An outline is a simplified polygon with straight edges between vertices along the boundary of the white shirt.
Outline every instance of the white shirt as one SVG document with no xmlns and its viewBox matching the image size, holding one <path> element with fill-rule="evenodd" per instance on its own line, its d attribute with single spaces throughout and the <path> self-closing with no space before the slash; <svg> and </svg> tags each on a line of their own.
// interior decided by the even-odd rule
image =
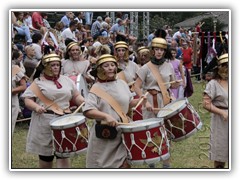
<svg viewBox="0 0 240 180">
<path fill-rule="evenodd" d="M 75 35 L 75 32 L 73 32 L 69 29 L 71 28 L 66 28 L 61 34 L 63 39 L 66 40 L 68 38 L 72 39 L 76 41 L 77 41 L 77 39 Z"/>
</svg>

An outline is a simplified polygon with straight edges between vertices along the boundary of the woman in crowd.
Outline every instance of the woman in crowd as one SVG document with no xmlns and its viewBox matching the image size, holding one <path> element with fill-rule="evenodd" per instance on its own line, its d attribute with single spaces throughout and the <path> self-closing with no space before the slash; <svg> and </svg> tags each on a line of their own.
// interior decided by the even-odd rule
<svg viewBox="0 0 240 180">
<path fill-rule="evenodd" d="M 142 109 L 143 115 L 143 119 L 156 118 L 159 111 L 159 108 L 166 106 L 171 101 L 170 92 L 169 88 L 177 88 L 179 85 L 179 83 L 169 83 L 175 81 L 175 74 L 173 68 L 171 64 L 167 62 L 165 56 L 167 52 L 167 41 L 162 38 L 154 38 L 151 43 L 151 60 L 146 64 L 141 67 L 137 73 L 137 78 L 134 87 L 136 93 L 140 98 L 146 91 L 150 94 L 147 97 L 147 101 L 145 107 L 144 105 Z M 170 168 L 170 163 L 169 159 L 163 162 L 163 168 Z"/>
<path fill-rule="evenodd" d="M 114 46 L 115 51 L 115 55 L 118 63 L 119 68 L 123 70 L 124 77 L 118 77 L 126 81 L 126 83 L 130 84 L 136 80 L 136 73 L 139 69 L 139 66 L 135 63 L 129 60 L 129 52 L 128 48 L 129 48 L 127 43 L 123 41 L 118 41 Z"/>
<path fill-rule="evenodd" d="M 17 62 L 19 59 L 22 60 L 22 52 L 18 50 L 13 50 L 12 59 L 12 135 L 13 135 L 17 118 L 20 111 L 19 100 L 19 93 L 20 93 L 24 92 L 27 86 L 26 83 L 26 77 L 23 70 L 17 65 L 15 65 L 19 63 Z"/>
<path fill-rule="evenodd" d="M 129 168 L 130 166 L 127 162 L 127 151 L 124 146 L 122 142 L 121 132 L 115 128 L 121 120 L 118 112 L 110 106 L 112 105 L 105 99 L 108 99 L 101 96 L 102 91 L 110 95 L 119 106 L 122 113 L 126 115 L 128 109 L 137 104 L 137 100 L 133 99 L 130 91 L 128 85 L 124 81 L 120 79 L 116 79 L 117 72 L 119 71 L 115 57 L 109 54 L 105 54 L 98 58 L 96 68 L 90 72 L 96 78 L 97 82 L 93 86 L 86 100 L 86 103 L 84 109 L 84 115 L 91 119 L 95 119 L 94 123 L 90 130 L 89 144 L 88 145 L 86 160 L 86 168 Z M 112 133 L 114 130 L 116 138 L 111 136 L 103 138 L 104 137 L 99 136 L 99 129 L 103 126 L 102 124 L 108 125 L 107 127 Z M 93 88 L 95 90 L 93 93 Z"/>
<path fill-rule="evenodd" d="M 34 82 L 27 89 L 22 96 L 24 99 L 25 104 L 28 109 L 32 110 L 31 122 L 27 138 L 26 151 L 30 153 L 37 154 L 39 157 L 39 168 L 53 168 L 53 163 L 54 155 L 52 134 L 50 126 L 50 121 L 62 115 L 67 114 L 72 112 L 69 109 L 69 101 L 72 100 L 78 105 L 82 104 L 84 101 L 84 99 L 77 90 L 72 80 L 65 76 L 60 75 L 61 67 L 61 62 L 60 57 L 56 54 L 44 55 L 41 62 L 37 68 L 34 77 Z M 69 158 L 55 157 L 57 158 L 56 163 L 56 168 L 70 168 L 70 163 Z M 47 105 L 45 98 L 46 98 L 52 103 Z"/>
<path fill-rule="evenodd" d="M 177 52 L 176 48 L 172 48 L 170 49 L 172 57 L 170 60 L 170 64 L 171 63 L 174 69 L 175 75 L 177 80 L 181 80 L 182 81 L 180 86 L 177 88 L 171 88 L 171 92 L 172 92 L 175 98 L 175 99 L 184 98 L 184 90 L 186 86 L 186 84 L 185 79 L 183 66 L 180 60 L 176 59 Z"/>
<path fill-rule="evenodd" d="M 203 107 L 207 110 L 212 113 L 211 120 L 211 126 L 210 131 L 211 129 L 210 144 L 211 144 L 210 149 L 210 154 L 209 156 L 210 160 L 214 161 L 214 168 L 224 168 L 227 161 L 228 163 L 229 151 L 229 129 L 228 106 L 228 54 L 224 54 L 218 58 L 218 65 L 214 73 L 213 80 L 209 81 L 204 92 L 203 99 Z"/>
</svg>

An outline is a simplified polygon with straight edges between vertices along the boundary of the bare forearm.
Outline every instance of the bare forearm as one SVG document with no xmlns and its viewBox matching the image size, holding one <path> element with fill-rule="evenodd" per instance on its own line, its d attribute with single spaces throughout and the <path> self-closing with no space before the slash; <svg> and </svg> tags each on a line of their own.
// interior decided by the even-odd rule
<svg viewBox="0 0 240 180">
<path fill-rule="evenodd" d="M 91 119 L 98 119 L 105 120 L 107 115 L 106 113 L 100 111 L 95 109 L 90 109 L 92 110 L 89 110 L 85 112 L 84 113 L 85 116 Z"/>
<path fill-rule="evenodd" d="M 19 86 L 15 88 L 12 89 L 12 94 L 14 95 L 22 92 L 26 89 L 26 85 L 22 85 L 20 86 Z"/>
<path fill-rule="evenodd" d="M 12 89 L 12 94 L 14 95 L 22 92 L 26 90 L 27 87 L 25 79 L 23 79 L 25 78 L 21 79 L 20 84 L 18 87 Z"/>
<path fill-rule="evenodd" d="M 212 113 L 222 115 L 224 112 L 225 111 L 221 109 L 216 107 L 216 106 L 212 104 L 212 101 L 210 97 L 206 94 L 205 94 L 203 98 L 203 108 Z"/>
<path fill-rule="evenodd" d="M 204 109 L 205 109 L 210 112 L 215 114 L 222 115 L 223 111 L 222 113 L 223 110 L 218 108 L 211 103 L 208 103 L 204 102 L 203 105 Z"/>
<path fill-rule="evenodd" d="M 139 97 L 141 97 L 143 95 L 142 92 L 141 88 L 142 86 L 142 82 L 138 77 L 134 85 L 134 90 Z"/>
<path fill-rule="evenodd" d="M 82 104 L 85 100 L 83 96 L 79 94 L 75 99 L 75 102 L 78 106 Z"/>
<path fill-rule="evenodd" d="M 134 99 L 130 102 L 129 107 L 131 109 L 136 106 L 139 100 L 140 99 Z"/>
<path fill-rule="evenodd" d="M 39 105 L 32 99 L 29 98 L 25 98 L 24 101 L 25 105 L 29 110 L 34 111 L 36 110 Z"/>
</svg>

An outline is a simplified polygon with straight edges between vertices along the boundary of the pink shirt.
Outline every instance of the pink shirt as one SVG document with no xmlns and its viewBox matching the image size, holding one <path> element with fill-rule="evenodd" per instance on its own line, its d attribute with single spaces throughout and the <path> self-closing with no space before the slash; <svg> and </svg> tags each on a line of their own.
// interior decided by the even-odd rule
<svg viewBox="0 0 240 180">
<path fill-rule="evenodd" d="M 43 19 L 40 13 L 38 12 L 33 12 L 32 17 L 32 24 L 34 28 L 39 29 L 40 29 L 37 25 L 37 21 L 39 25 L 40 23 L 40 25 L 43 26 L 44 26 Z"/>
</svg>

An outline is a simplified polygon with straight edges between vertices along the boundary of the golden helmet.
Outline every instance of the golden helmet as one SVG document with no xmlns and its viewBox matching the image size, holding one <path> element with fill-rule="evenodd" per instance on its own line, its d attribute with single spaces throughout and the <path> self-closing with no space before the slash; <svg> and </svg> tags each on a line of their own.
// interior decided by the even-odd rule
<svg viewBox="0 0 240 180">
<path fill-rule="evenodd" d="M 73 41 L 74 42 L 70 42 L 67 46 L 66 48 L 66 52 L 67 52 L 74 46 L 80 46 L 78 44 L 77 42 Z M 79 47 L 80 51 L 80 56 L 82 53 L 81 48 Z"/>
<path fill-rule="evenodd" d="M 167 41 L 165 39 L 161 38 L 154 38 L 151 43 L 151 47 L 156 47 L 160 48 L 167 49 Z"/>
<path fill-rule="evenodd" d="M 117 64 L 116 58 L 113 56 L 109 54 L 105 54 L 101 56 L 100 56 L 97 61 L 96 64 L 95 70 L 94 68 L 90 73 L 92 76 L 97 77 L 103 80 L 107 79 L 106 78 L 106 77 L 100 65 L 106 62 L 114 62 L 116 65 L 118 67 Z M 118 68 L 117 69 L 117 72 L 115 73 L 122 71 Z"/>
<path fill-rule="evenodd" d="M 60 56 L 54 53 L 50 54 L 48 54 L 43 56 L 42 59 L 42 64 L 45 66 L 43 67 L 47 66 L 47 65 L 49 62 L 58 61 L 61 63 Z"/>
<path fill-rule="evenodd" d="M 60 62 L 60 66 L 61 66 L 61 62 L 60 58 L 57 54 L 53 53 L 54 54 L 48 54 L 43 56 L 42 61 L 42 63 L 44 67 L 44 73 L 49 76 L 53 76 L 53 75 L 50 64 L 48 63 L 53 62 L 55 61 Z"/>
<path fill-rule="evenodd" d="M 114 56 L 113 56 L 109 54 L 105 54 L 101 56 L 100 56 L 97 61 L 96 63 L 97 67 L 104 63 L 105 62 L 113 62 L 117 63 L 117 62 Z"/>
<path fill-rule="evenodd" d="M 222 55 L 218 58 L 218 65 L 220 65 L 224 63 L 228 62 L 228 53 L 226 53 Z"/>
<path fill-rule="evenodd" d="M 123 41 L 119 41 L 115 43 L 114 47 L 115 49 L 120 48 L 124 48 L 128 49 L 128 44 L 125 42 Z"/>
<path fill-rule="evenodd" d="M 150 52 L 148 48 L 144 46 L 142 46 L 137 49 L 137 53 L 141 54 L 141 53 L 145 52 L 149 53 Z"/>
</svg>

